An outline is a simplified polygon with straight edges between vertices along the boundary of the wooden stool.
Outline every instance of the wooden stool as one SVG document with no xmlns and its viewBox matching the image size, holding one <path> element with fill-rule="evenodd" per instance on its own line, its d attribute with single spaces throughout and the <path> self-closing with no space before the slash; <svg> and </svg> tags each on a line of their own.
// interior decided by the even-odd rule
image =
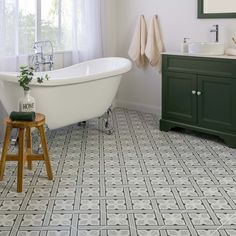
<svg viewBox="0 0 236 236">
<path fill-rule="evenodd" d="M 3 180 L 3 176 L 4 174 L 6 161 L 18 161 L 17 185 L 17 192 L 22 192 L 23 182 L 24 168 L 24 164 L 26 160 L 28 163 L 28 168 L 32 171 L 32 160 L 43 160 L 45 163 L 48 179 L 51 180 L 53 179 L 53 176 L 48 153 L 48 148 L 45 134 L 44 130 L 45 120 L 45 115 L 38 113 L 36 113 L 35 121 L 12 121 L 11 119 L 7 118 L 5 121 L 6 126 L 6 130 L 3 147 L 2 151 L 2 155 L 0 163 L 0 180 Z M 31 129 L 33 127 L 38 129 L 40 135 L 43 154 L 33 154 L 32 149 L 32 142 Z M 19 136 L 18 147 L 18 155 L 10 154 L 7 153 L 10 140 L 11 132 L 13 128 L 19 128 L 19 133 L 18 138 Z M 24 150 L 24 138 L 26 129 L 26 150 Z"/>
</svg>

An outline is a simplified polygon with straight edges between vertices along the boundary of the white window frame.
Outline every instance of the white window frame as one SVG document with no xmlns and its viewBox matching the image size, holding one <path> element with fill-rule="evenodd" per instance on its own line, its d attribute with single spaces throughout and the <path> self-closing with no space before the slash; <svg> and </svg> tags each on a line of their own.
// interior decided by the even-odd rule
<svg viewBox="0 0 236 236">
<path fill-rule="evenodd" d="M 35 20 L 36 18 L 35 25 L 35 42 L 40 40 L 41 38 L 41 0 L 35 0 Z"/>
<path fill-rule="evenodd" d="M 35 18 L 36 22 L 35 23 L 35 42 L 42 40 L 41 37 L 41 16 L 42 10 L 41 6 L 42 2 L 41 0 L 35 0 L 36 2 L 35 7 L 36 5 L 35 13 L 36 11 Z M 58 20 L 57 18 L 58 26 L 57 39 L 59 43 L 57 44 L 61 45 L 61 23 L 62 25 L 61 18 L 61 12 L 62 0 L 58 0 Z M 18 0 L 17 0 L 15 1 L 20 1 Z"/>
<path fill-rule="evenodd" d="M 35 26 L 34 40 L 35 42 L 45 40 L 47 39 L 42 39 L 41 27 L 42 23 L 42 0 L 31 0 L 34 1 L 35 7 L 35 17 L 34 28 Z M 15 39 L 14 46 L 14 53 L 16 56 L 20 56 L 19 43 L 20 39 L 19 26 L 19 12 L 20 0 L 13 0 L 14 2 L 15 9 L 14 10 L 15 14 L 14 23 L 15 27 L 14 34 Z M 58 45 L 62 45 L 62 31 L 61 33 L 62 27 L 62 14 L 61 10 L 62 6 L 62 0 L 58 0 L 58 6 L 56 20 L 57 25 L 56 26 L 58 30 L 57 29 L 56 35 L 56 39 L 58 43 Z M 4 24 L 3 24 L 2 28 L 0 33 L 1 33 L 0 37 L 3 37 L 5 29 Z M 1 1 L 0 5 L 4 10 L 5 4 L 5 0 L 0 0 Z M 63 51 L 69 51 L 71 50 L 65 48 Z M 4 14 L 3 17 L 2 22 L 6 21 L 5 20 Z M 59 47 L 58 49 L 56 50 L 61 51 Z"/>
</svg>

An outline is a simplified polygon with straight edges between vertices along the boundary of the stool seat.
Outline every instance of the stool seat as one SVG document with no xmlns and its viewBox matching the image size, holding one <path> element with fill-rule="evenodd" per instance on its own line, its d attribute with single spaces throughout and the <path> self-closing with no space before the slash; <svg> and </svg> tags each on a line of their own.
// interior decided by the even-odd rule
<svg viewBox="0 0 236 236">
<path fill-rule="evenodd" d="M 14 128 L 21 128 L 34 127 L 38 127 L 45 124 L 45 117 L 44 115 L 40 113 L 36 113 L 35 118 L 35 120 L 33 121 L 12 121 L 10 118 L 6 118 L 4 122 L 5 122 L 5 124 L 13 127 Z"/>
<path fill-rule="evenodd" d="M 28 167 L 31 171 L 32 167 L 32 161 L 37 160 L 44 160 L 49 181 L 53 179 L 53 176 L 49 157 L 46 137 L 44 129 L 45 123 L 45 116 L 40 113 L 36 113 L 36 117 L 34 121 L 13 121 L 9 118 L 6 118 L 4 122 L 5 122 L 6 126 L 6 131 L 3 146 L 1 159 L 0 164 L 0 180 L 2 180 L 4 174 L 6 161 L 18 161 L 17 184 L 17 192 L 22 192 L 23 183 L 24 164 L 26 160 L 28 163 Z M 32 150 L 32 141 L 31 128 L 37 128 L 39 132 L 42 148 L 43 154 L 34 154 Z M 8 148 L 10 141 L 11 132 L 13 128 L 17 128 L 19 130 L 18 139 L 18 154 L 8 154 Z M 24 139 L 26 135 L 26 149 Z"/>
</svg>

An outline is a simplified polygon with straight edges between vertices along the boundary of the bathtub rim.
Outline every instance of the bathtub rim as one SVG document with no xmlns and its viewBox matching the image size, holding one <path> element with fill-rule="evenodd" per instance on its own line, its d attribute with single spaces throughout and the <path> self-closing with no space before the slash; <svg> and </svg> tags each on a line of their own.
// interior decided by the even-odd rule
<svg viewBox="0 0 236 236">
<path fill-rule="evenodd" d="M 60 79 L 54 79 L 54 76 L 50 81 L 50 76 L 48 81 L 45 81 L 41 84 L 37 83 L 36 79 L 37 75 L 44 75 L 48 73 L 46 72 L 36 72 L 33 80 L 31 81 L 30 86 L 35 87 L 50 87 L 70 85 L 74 84 L 91 82 L 91 81 L 104 79 L 117 76 L 126 73 L 131 70 L 132 66 L 132 62 L 128 59 L 123 57 L 102 57 L 104 58 L 99 58 L 82 62 L 63 68 L 55 70 L 53 71 L 63 71 L 68 70 L 75 67 L 79 65 L 83 66 L 89 63 L 97 62 L 100 60 L 111 60 L 115 61 L 116 60 L 121 61 L 121 65 L 118 65 L 117 68 L 104 72 L 96 73 L 88 75 L 72 76 L 67 76 L 70 78 Z M 2 81 L 3 82 L 18 83 L 18 81 L 16 77 L 19 75 L 19 72 L 0 72 L 0 82 Z"/>
</svg>

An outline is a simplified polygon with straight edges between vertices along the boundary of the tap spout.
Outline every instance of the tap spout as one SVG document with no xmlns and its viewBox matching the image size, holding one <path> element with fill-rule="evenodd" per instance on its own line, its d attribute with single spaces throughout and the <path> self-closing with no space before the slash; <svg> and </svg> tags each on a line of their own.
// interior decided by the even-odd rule
<svg viewBox="0 0 236 236">
<path fill-rule="evenodd" d="M 214 32 L 215 34 L 215 42 L 217 42 L 218 44 L 219 40 L 219 25 L 217 24 L 212 26 L 215 28 L 213 29 L 211 29 L 210 32 Z"/>
</svg>

